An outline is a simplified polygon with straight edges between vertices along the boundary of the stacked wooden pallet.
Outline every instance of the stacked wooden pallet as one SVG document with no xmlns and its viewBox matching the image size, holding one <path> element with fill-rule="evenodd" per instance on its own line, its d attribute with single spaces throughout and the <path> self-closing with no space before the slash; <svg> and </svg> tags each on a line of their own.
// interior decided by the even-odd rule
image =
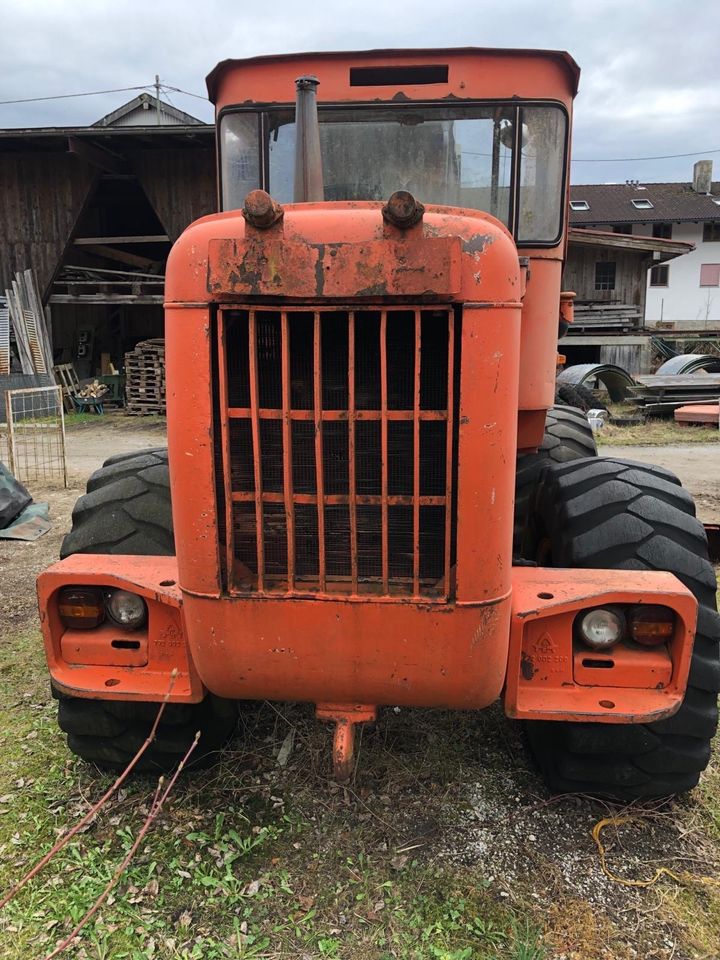
<svg viewBox="0 0 720 960">
<path fill-rule="evenodd" d="M 165 382 L 165 344 L 163 339 L 152 339 L 139 342 L 133 350 L 125 354 L 126 398 L 126 412 L 130 415 L 150 415 L 165 414 L 166 391 Z"/>
<path fill-rule="evenodd" d="M 632 305 L 617 303 L 587 302 L 576 302 L 574 308 L 574 320 L 570 330 L 570 334 L 591 330 L 595 332 L 604 330 L 626 332 L 640 327 L 642 318 L 639 309 Z"/>
</svg>

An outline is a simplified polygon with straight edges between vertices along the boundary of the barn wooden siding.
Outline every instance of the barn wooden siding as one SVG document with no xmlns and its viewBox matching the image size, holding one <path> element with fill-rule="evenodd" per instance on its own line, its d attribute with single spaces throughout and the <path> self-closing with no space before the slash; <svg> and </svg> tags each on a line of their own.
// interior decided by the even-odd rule
<svg viewBox="0 0 720 960">
<path fill-rule="evenodd" d="M 170 238 L 174 242 L 191 222 L 203 216 L 216 212 L 217 208 L 215 150 L 211 148 L 184 148 L 180 149 L 159 149 L 148 151 L 128 151 L 128 159 L 131 167 Z"/>
<path fill-rule="evenodd" d="M 637 306 L 641 314 L 644 315 L 647 278 L 647 269 L 651 255 L 647 253 L 616 248 L 589 247 L 571 242 L 563 276 L 563 289 L 576 291 L 577 301 L 614 302 Z M 616 262 L 615 290 L 595 290 L 595 274 L 596 262 Z"/>
<path fill-rule="evenodd" d="M 98 171 L 69 154 L 30 152 L 26 153 L 8 152 L 0 155 L 0 294 L 8 286 L 15 272 L 31 267 L 35 271 L 43 300 L 47 298 L 52 281 L 80 214 L 97 180 Z"/>
</svg>

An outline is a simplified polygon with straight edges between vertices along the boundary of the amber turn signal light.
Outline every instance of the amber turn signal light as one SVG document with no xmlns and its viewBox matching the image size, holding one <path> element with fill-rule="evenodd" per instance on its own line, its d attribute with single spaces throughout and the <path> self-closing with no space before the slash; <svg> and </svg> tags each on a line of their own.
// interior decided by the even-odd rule
<svg viewBox="0 0 720 960">
<path fill-rule="evenodd" d="M 105 607 L 102 592 L 96 588 L 76 587 L 67 587 L 60 591 L 58 601 L 58 610 L 62 623 L 67 627 L 78 629 L 91 629 L 96 627 L 105 619 Z"/>
<path fill-rule="evenodd" d="M 628 620 L 630 636 L 637 643 L 644 646 L 660 646 L 672 638 L 675 628 L 675 612 L 669 608 L 659 605 L 639 605 L 634 607 L 629 611 Z"/>
</svg>

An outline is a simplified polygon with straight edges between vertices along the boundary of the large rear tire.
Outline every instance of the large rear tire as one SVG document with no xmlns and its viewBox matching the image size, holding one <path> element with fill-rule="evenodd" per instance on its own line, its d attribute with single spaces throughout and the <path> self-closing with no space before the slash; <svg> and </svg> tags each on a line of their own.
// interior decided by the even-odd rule
<svg viewBox="0 0 720 960">
<path fill-rule="evenodd" d="M 669 718 L 655 723 L 621 725 L 597 723 L 535 722 L 526 724 L 529 741 L 550 788 L 556 792 L 583 792 L 625 801 L 666 797 L 694 788 L 709 761 L 711 741 L 717 726 L 717 696 L 720 689 L 720 619 L 716 611 L 716 578 L 707 554 L 707 543 L 703 527 L 696 519 L 693 501 L 670 470 L 609 458 L 591 458 L 548 468 L 544 474 L 534 510 L 542 541 L 543 561 L 557 567 L 671 571 L 694 593 L 700 607 L 687 693 L 679 711 Z"/>
<path fill-rule="evenodd" d="M 111 457 L 89 479 L 86 494 L 79 498 L 73 512 L 71 530 L 62 541 L 61 558 L 77 553 L 123 554 L 157 556 L 175 554 L 167 450 L 162 447 Z M 58 724 L 66 734 L 69 749 L 84 760 L 105 768 L 124 769 L 147 737 L 159 709 L 159 703 L 101 700 L 69 697 L 54 690 L 59 703 Z M 173 769 L 184 755 L 198 730 L 202 736 L 191 758 L 191 767 L 207 764 L 231 735 L 237 723 L 237 708 L 235 702 L 209 696 L 199 704 L 167 704 L 155 738 L 136 768 L 140 771 L 159 771 Z"/>
<path fill-rule="evenodd" d="M 534 546 L 528 540 L 531 501 L 536 492 L 543 471 L 548 465 L 564 463 L 573 460 L 597 455 L 597 449 L 590 425 L 582 412 L 570 406 L 557 405 L 547 412 L 543 441 L 537 452 L 518 457 L 516 471 L 513 554 L 515 558 L 529 559 Z"/>
</svg>

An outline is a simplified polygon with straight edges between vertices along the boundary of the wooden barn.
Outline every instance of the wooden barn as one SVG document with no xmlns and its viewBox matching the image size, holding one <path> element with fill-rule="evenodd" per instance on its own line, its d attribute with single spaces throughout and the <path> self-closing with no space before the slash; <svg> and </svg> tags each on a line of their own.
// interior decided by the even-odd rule
<svg viewBox="0 0 720 960">
<path fill-rule="evenodd" d="M 50 309 L 55 363 L 72 361 L 81 377 L 95 375 L 109 360 L 119 367 L 124 353 L 142 339 L 162 336 L 164 269 L 170 246 L 191 221 L 216 210 L 214 127 L 144 93 L 89 127 L 2 130 L 0 138 L 0 296 L 16 271 L 34 268 L 43 301 Z"/>
</svg>

